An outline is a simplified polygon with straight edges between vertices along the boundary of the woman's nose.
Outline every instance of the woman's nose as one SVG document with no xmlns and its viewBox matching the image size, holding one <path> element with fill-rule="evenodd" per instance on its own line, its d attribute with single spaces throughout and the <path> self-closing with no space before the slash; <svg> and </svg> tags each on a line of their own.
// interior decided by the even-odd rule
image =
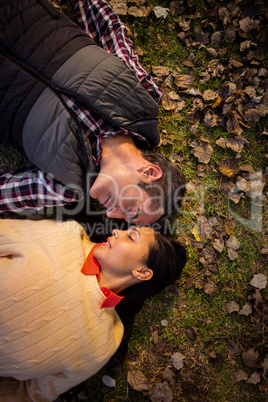
<svg viewBox="0 0 268 402">
<path fill-rule="evenodd" d="M 119 230 L 117 229 L 113 229 L 112 232 L 113 237 L 116 239 L 119 237 Z"/>
</svg>

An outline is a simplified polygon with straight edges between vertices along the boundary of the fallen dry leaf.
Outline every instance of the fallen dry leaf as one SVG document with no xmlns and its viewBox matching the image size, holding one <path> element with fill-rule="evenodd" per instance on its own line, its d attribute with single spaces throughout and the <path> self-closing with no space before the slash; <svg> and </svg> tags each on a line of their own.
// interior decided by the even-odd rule
<svg viewBox="0 0 268 402">
<path fill-rule="evenodd" d="M 239 357 L 243 350 L 243 347 L 240 342 L 236 341 L 236 342 L 231 339 L 227 339 L 226 342 L 226 347 L 231 357 Z"/>
<path fill-rule="evenodd" d="M 217 290 L 217 287 L 214 282 L 210 281 L 209 282 L 208 281 L 204 287 L 204 292 L 209 295 L 213 295 Z"/>
<path fill-rule="evenodd" d="M 199 145 L 196 144 L 196 142 L 194 142 L 190 145 L 194 148 L 191 151 L 192 154 L 196 157 L 197 157 L 199 162 L 202 163 L 208 164 L 211 158 L 213 152 L 213 148 L 212 147 L 209 143 L 208 141 L 201 141 Z"/>
<path fill-rule="evenodd" d="M 223 148 L 226 148 L 226 143 L 227 145 L 228 140 L 222 137 L 220 138 L 217 140 L 216 139 L 216 144 L 219 146 Z"/>
<path fill-rule="evenodd" d="M 229 177 L 232 177 L 237 173 L 238 169 L 239 160 L 234 158 L 229 158 L 222 160 L 219 164 L 219 169 L 222 174 Z"/>
<path fill-rule="evenodd" d="M 248 377 L 247 373 L 243 370 L 240 370 L 236 372 L 235 371 L 234 375 L 233 375 L 236 382 L 245 381 L 249 378 Z"/>
<path fill-rule="evenodd" d="M 238 312 L 240 309 L 239 305 L 234 301 L 232 301 L 230 302 L 225 304 L 225 308 L 228 313 Z"/>
<path fill-rule="evenodd" d="M 178 369 L 178 370 L 182 368 L 184 364 L 184 361 L 186 357 L 180 353 L 179 352 L 175 352 L 172 356 L 171 358 L 173 366 L 177 369 Z"/>
<path fill-rule="evenodd" d="M 250 349 L 242 353 L 242 358 L 245 364 L 249 367 L 255 368 L 254 367 L 256 366 L 259 356 L 259 352 L 254 349 L 255 348 L 250 348 Z"/>
<path fill-rule="evenodd" d="M 236 152 L 240 153 L 242 150 L 244 146 L 245 141 L 243 137 L 239 136 L 234 136 L 236 137 L 229 138 L 231 139 L 227 141 L 226 146 L 228 148 L 230 148 Z"/>
<path fill-rule="evenodd" d="M 175 76 L 175 83 L 178 89 L 178 91 L 185 92 L 183 91 L 188 91 L 188 90 L 192 83 L 195 78 L 195 76 L 193 75 L 183 74 L 185 75 L 179 74 Z"/>
<path fill-rule="evenodd" d="M 194 328 L 193 327 L 189 327 L 186 329 L 186 333 L 189 339 L 194 340 L 196 339 L 196 332 Z"/>
<path fill-rule="evenodd" d="M 132 389 L 134 389 L 138 391 L 149 391 L 149 383 L 147 379 L 143 373 L 139 370 L 129 370 L 127 374 L 127 380 Z"/>
<path fill-rule="evenodd" d="M 116 386 L 116 381 L 114 379 L 107 375 L 104 375 L 102 378 L 102 382 L 107 386 L 111 388 L 115 388 Z"/>
<path fill-rule="evenodd" d="M 266 287 L 267 283 L 267 276 L 266 276 L 262 274 L 256 274 L 251 281 L 250 284 L 256 288 L 260 289 L 264 289 Z"/>
<path fill-rule="evenodd" d="M 254 372 L 251 376 L 247 381 L 247 382 L 255 385 L 260 382 L 260 375 L 256 372 Z"/>
<path fill-rule="evenodd" d="M 167 367 L 163 372 L 162 377 L 163 380 L 170 381 L 173 379 L 174 375 L 172 371 Z"/>
<path fill-rule="evenodd" d="M 246 303 L 239 312 L 239 314 L 247 316 L 251 314 L 252 314 L 252 307 L 247 303 Z"/>
<path fill-rule="evenodd" d="M 170 11 L 169 8 L 164 8 L 160 6 L 155 6 L 153 9 L 153 10 L 155 14 L 156 18 L 161 18 L 165 19 L 168 15 Z"/>
<path fill-rule="evenodd" d="M 231 235 L 227 241 L 226 240 L 226 245 L 229 249 L 230 248 L 234 250 L 237 250 L 240 246 L 240 242 L 238 240 L 235 236 Z"/>
<path fill-rule="evenodd" d="M 214 248 L 215 249 L 219 252 L 221 253 L 224 249 L 224 241 L 221 239 L 215 239 L 212 244 Z"/>
<path fill-rule="evenodd" d="M 164 383 L 157 383 L 153 389 L 152 393 L 150 395 L 150 401 L 155 402 L 165 401 L 166 402 L 172 402 L 173 400 L 173 394 L 172 390 L 168 384 L 167 381 L 162 382 Z"/>
<path fill-rule="evenodd" d="M 230 248 L 228 248 L 228 256 L 231 261 L 233 261 L 239 257 L 238 253 L 234 250 Z"/>
<path fill-rule="evenodd" d="M 226 222 L 224 226 L 225 226 L 226 233 L 229 235 L 231 235 L 233 231 L 235 226 L 234 221 L 230 221 Z"/>
</svg>

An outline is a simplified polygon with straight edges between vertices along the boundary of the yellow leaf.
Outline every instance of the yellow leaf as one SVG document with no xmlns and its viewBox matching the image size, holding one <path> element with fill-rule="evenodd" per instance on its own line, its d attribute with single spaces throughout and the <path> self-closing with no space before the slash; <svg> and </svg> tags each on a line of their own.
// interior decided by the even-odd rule
<svg viewBox="0 0 268 402">
<path fill-rule="evenodd" d="M 201 242 L 201 238 L 199 236 L 198 231 L 198 227 L 196 226 L 194 226 L 192 230 L 192 234 L 193 234 L 196 240 L 197 241 Z"/>
<path fill-rule="evenodd" d="M 230 221 L 225 223 L 225 227 L 226 233 L 230 236 L 232 233 L 234 229 L 235 225 L 233 221 Z"/>
<path fill-rule="evenodd" d="M 222 160 L 219 164 L 219 169 L 222 174 L 226 176 L 230 177 L 234 176 L 237 172 L 238 168 L 237 168 L 239 161 L 238 159 L 232 158 L 227 158 L 229 159 Z"/>
<path fill-rule="evenodd" d="M 216 108 L 222 101 L 222 99 L 219 95 L 215 100 L 212 105 L 212 108 Z"/>
</svg>

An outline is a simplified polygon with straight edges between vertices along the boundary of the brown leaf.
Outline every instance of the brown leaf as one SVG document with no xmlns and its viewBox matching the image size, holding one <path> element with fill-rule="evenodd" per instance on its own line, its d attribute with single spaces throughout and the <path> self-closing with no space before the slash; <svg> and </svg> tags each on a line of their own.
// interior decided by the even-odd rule
<svg viewBox="0 0 268 402">
<path fill-rule="evenodd" d="M 221 253 L 224 249 L 224 241 L 221 239 L 215 239 L 212 244 L 213 246 L 217 251 Z"/>
<path fill-rule="evenodd" d="M 229 177 L 233 177 L 237 172 L 238 170 L 238 166 L 239 160 L 234 158 L 223 159 L 219 164 L 219 169 L 222 174 Z"/>
<path fill-rule="evenodd" d="M 152 70 L 153 74 L 159 77 L 161 77 L 168 76 L 170 71 L 170 68 L 165 66 L 152 66 Z"/>
<path fill-rule="evenodd" d="M 207 32 L 203 32 L 197 29 L 195 29 L 194 32 L 194 37 L 195 41 L 204 45 L 207 45 L 209 42 L 209 33 Z"/>
<path fill-rule="evenodd" d="M 194 328 L 193 327 L 189 327 L 186 329 L 186 333 L 189 339 L 194 340 L 196 339 L 196 332 Z"/>
<path fill-rule="evenodd" d="M 239 312 L 240 315 L 244 315 L 247 316 L 251 314 L 252 314 L 252 307 L 247 303 L 246 303 Z"/>
<path fill-rule="evenodd" d="M 208 282 L 207 282 L 204 288 L 204 292 L 209 295 L 213 295 L 217 290 L 217 287 L 214 282 L 210 281 Z"/>
<path fill-rule="evenodd" d="M 205 115 L 204 118 L 204 123 L 206 126 L 207 127 L 213 127 L 217 125 L 218 121 L 218 116 L 210 110 L 208 110 Z"/>
<path fill-rule="evenodd" d="M 239 25 L 242 31 L 246 32 L 247 33 L 251 32 L 254 29 L 259 26 L 260 21 L 258 20 L 254 20 L 248 17 L 245 18 L 239 21 Z"/>
<path fill-rule="evenodd" d="M 243 349 L 242 345 L 238 341 L 236 342 L 230 339 L 227 339 L 226 347 L 231 357 L 236 357 L 240 356 L 241 352 L 243 351 Z"/>
<path fill-rule="evenodd" d="M 234 42 L 236 38 L 236 29 L 234 25 L 229 25 L 226 29 L 224 35 L 225 40 L 232 42 Z"/>
<path fill-rule="evenodd" d="M 233 94 L 235 94 L 237 90 L 237 87 L 235 83 L 227 82 L 218 90 L 219 95 L 224 101 Z"/>
<path fill-rule="evenodd" d="M 226 143 L 226 147 L 229 148 L 230 148 L 236 152 L 240 153 L 242 150 L 244 146 L 245 141 L 243 137 L 239 136 L 237 136 L 230 138 L 230 140 Z"/>
<path fill-rule="evenodd" d="M 174 110 L 176 107 L 177 103 L 175 101 L 171 100 L 170 96 L 169 95 L 166 91 L 164 91 L 162 99 L 162 105 L 165 110 Z"/>
<path fill-rule="evenodd" d="M 205 285 L 205 280 L 203 279 L 197 279 L 195 282 L 195 287 L 200 290 L 203 290 Z"/>
<path fill-rule="evenodd" d="M 254 372 L 248 380 L 247 382 L 255 385 L 260 382 L 260 375 L 256 372 Z"/>
<path fill-rule="evenodd" d="M 205 141 L 201 141 L 199 146 L 194 146 L 191 144 L 192 145 L 194 149 L 191 150 L 191 153 L 199 159 L 197 160 L 201 163 L 205 163 L 205 164 L 209 163 L 210 160 L 213 152 L 213 149 L 209 143 L 210 142 Z"/>
<path fill-rule="evenodd" d="M 140 391 L 149 391 L 149 383 L 147 379 L 143 373 L 139 370 L 129 370 L 127 374 L 127 380 L 131 387 L 132 388 L 135 390 Z"/>
<path fill-rule="evenodd" d="M 171 358 L 173 366 L 177 369 L 178 369 L 178 370 L 182 368 L 184 364 L 184 361 L 186 357 L 180 353 L 179 352 L 175 352 L 172 356 Z"/>
<path fill-rule="evenodd" d="M 212 238 L 211 234 L 212 232 L 212 228 L 209 222 L 205 216 L 200 216 L 202 217 L 198 217 L 197 222 L 197 232 L 200 240 L 196 239 L 197 240 L 199 241 L 206 242 L 207 240 Z"/>
<path fill-rule="evenodd" d="M 116 2 L 117 1 L 111 1 L 110 4 L 112 7 L 115 13 L 117 13 L 119 15 L 126 15 L 127 13 L 128 8 L 125 0 L 124 0 Z"/>
<path fill-rule="evenodd" d="M 240 247 L 240 243 L 236 237 L 232 235 L 226 242 L 226 246 L 231 249 L 236 250 Z"/>
<path fill-rule="evenodd" d="M 251 126 L 258 122 L 259 121 L 261 117 L 265 117 L 268 113 L 268 106 L 264 105 L 265 104 L 260 104 L 249 108 L 245 111 L 244 118 Z"/>
<path fill-rule="evenodd" d="M 243 131 L 239 124 L 239 123 L 241 120 L 241 118 L 238 119 L 238 115 L 234 112 L 233 112 L 227 116 L 226 128 L 228 132 L 234 132 L 238 134 L 241 134 Z"/>
<path fill-rule="evenodd" d="M 238 254 L 236 251 L 230 248 L 226 249 L 228 250 L 228 256 L 231 261 L 232 261 L 238 258 L 239 255 Z"/>
<path fill-rule="evenodd" d="M 250 348 L 250 349 L 242 353 L 242 358 L 245 364 L 249 367 L 253 367 L 253 369 L 256 365 L 259 357 L 259 352 L 254 349 L 255 348 Z"/>
<path fill-rule="evenodd" d="M 226 148 L 226 145 L 228 140 L 222 137 L 220 138 L 217 140 L 216 139 L 216 144 L 221 147 L 224 148 Z"/>
<path fill-rule="evenodd" d="M 162 383 L 157 383 L 153 389 L 152 393 L 150 395 L 150 401 L 155 402 L 163 401 L 168 402 L 172 402 L 173 400 L 173 394 L 172 390 L 169 386 L 166 380 Z"/>
<path fill-rule="evenodd" d="M 221 41 L 223 36 L 221 31 L 217 31 L 213 33 L 211 37 L 211 41 L 212 45 L 216 45 L 216 46 L 220 45 Z"/>
<path fill-rule="evenodd" d="M 206 101 L 210 101 L 215 100 L 218 95 L 219 94 L 215 91 L 211 90 L 205 90 L 203 94 L 203 99 Z"/>
<path fill-rule="evenodd" d="M 239 305 L 234 301 L 230 301 L 232 302 L 226 303 L 225 308 L 228 313 L 238 312 L 240 309 Z"/>
<path fill-rule="evenodd" d="M 234 373 L 234 378 L 236 382 L 245 381 L 249 378 L 248 377 L 247 373 L 243 370 L 240 370 Z"/>
<path fill-rule="evenodd" d="M 217 76 L 221 76 L 223 73 L 225 69 L 225 68 L 222 63 L 221 63 L 219 59 L 214 59 L 208 63 L 208 71 L 211 72 L 213 77 Z"/>
<path fill-rule="evenodd" d="M 163 380 L 170 381 L 173 379 L 174 375 L 172 371 L 168 368 L 166 368 L 163 373 L 162 376 Z"/>
<path fill-rule="evenodd" d="M 212 59 L 214 59 L 218 57 L 218 55 L 217 51 L 213 48 L 207 48 L 206 51 L 207 56 Z"/>
<path fill-rule="evenodd" d="M 253 278 L 250 283 L 251 285 L 258 289 L 264 289 L 267 285 L 267 276 L 266 276 L 262 274 L 255 274 Z"/>
<path fill-rule="evenodd" d="M 191 85 L 195 77 L 194 75 L 190 75 L 186 74 L 182 75 L 183 74 L 179 74 L 175 76 L 175 83 L 179 91 L 187 91 Z"/>
<path fill-rule="evenodd" d="M 133 16 L 136 17 L 148 17 L 150 14 L 152 10 L 151 7 L 148 7 L 142 6 L 138 8 L 134 6 L 132 6 L 128 8 L 128 14 Z"/>
<path fill-rule="evenodd" d="M 155 344 L 157 344 L 158 340 L 158 331 L 156 330 L 157 331 L 153 331 L 151 335 L 150 340 Z"/>
<path fill-rule="evenodd" d="M 214 248 L 210 247 L 205 247 L 207 248 L 204 248 L 202 252 L 202 256 L 205 258 L 208 263 L 211 263 L 215 261 L 216 260 L 216 256 Z"/>
</svg>

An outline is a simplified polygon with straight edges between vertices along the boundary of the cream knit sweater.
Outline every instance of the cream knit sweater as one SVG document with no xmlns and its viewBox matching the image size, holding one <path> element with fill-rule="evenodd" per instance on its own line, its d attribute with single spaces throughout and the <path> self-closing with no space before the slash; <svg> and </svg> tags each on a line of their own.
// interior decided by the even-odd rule
<svg viewBox="0 0 268 402">
<path fill-rule="evenodd" d="M 95 276 L 85 275 L 80 272 L 86 257 L 93 245 L 87 237 L 82 227 L 74 221 L 59 224 L 54 221 L 0 220 L 0 397 L 0 402 L 53 401 L 62 393 L 93 375 L 109 360 L 120 344 L 123 334 L 123 326 L 114 308 L 99 309 L 105 297 L 100 289 Z M 18 382 L 6 377 L 14 377 Z"/>
</svg>

